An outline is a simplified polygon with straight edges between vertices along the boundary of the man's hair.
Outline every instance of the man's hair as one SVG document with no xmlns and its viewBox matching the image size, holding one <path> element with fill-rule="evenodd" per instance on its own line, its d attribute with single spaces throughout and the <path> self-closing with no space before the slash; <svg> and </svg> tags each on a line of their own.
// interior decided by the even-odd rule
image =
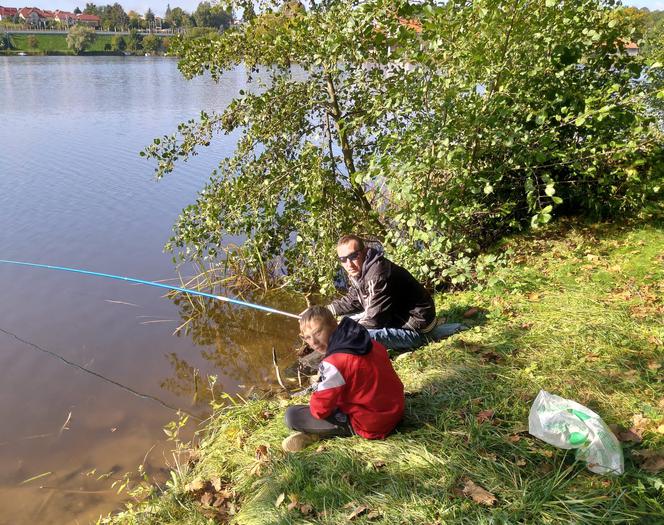
<svg viewBox="0 0 664 525">
<path fill-rule="evenodd" d="M 332 313 L 327 307 L 319 305 L 315 305 L 308 308 L 300 315 L 300 325 L 305 325 L 314 321 L 318 321 L 327 326 L 336 327 L 337 323 L 336 319 Z"/>
<path fill-rule="evenodd" d="M 364 240 L 360 237 L 354 234 L 349 234 L 341 237 L 336 245 L 339 246 L 349 243 L 349 242 L 354 241 L 358 244 L 358 249 L 364 252 L 365 246 Z"/>
</svg>

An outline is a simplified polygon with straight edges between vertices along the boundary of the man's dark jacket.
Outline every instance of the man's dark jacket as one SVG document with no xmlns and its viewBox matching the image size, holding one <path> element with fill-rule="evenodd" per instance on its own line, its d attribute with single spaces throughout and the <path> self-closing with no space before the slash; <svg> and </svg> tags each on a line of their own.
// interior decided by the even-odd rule
<svg viewBox="0 0 664 525">
<path fill-rule="evenodd" d="M 393 328 L 403 328 L 426 332 L 435 326 L 435 307 L 432 297 L 424 288 L 408 271 L 385 258 L 380 250 L 368 248 L 360 276 L 357 280 L 349 276 L 349 290 L 345 296 L 332 302 L 329 306 L 334 315 L 344 315 L 365 312 L 357 321 L 368 329 Z"/>
</svg>

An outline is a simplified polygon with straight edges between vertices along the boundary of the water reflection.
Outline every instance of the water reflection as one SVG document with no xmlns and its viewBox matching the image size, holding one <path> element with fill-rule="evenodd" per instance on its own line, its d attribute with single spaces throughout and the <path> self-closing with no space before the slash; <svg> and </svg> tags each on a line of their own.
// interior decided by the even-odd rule
<svg viewBox="0 0 664 525">
<path fill-rule="evenodd" d="M 280 364 L 288 364 L 296 360 L 295 349 L 298 339 L 298 325 L 295 319 L 256 310 L 202 297 L 179 296 L 173 299 L 183 322 L 176 335 L 180 337 L 190 337 L 197 347 L 201 348 L 200 354 L 205 367 L 203 371 L 188 359 L 173 352 L 167 355 L 173 371 L 172 376 L 161 381 L 161 386 L 181 398 L 190 398 L 194 405 L 201 406 L 210 402 L 214 396 L 231 391 L 233 385 L 268 389 L 277 383 L 272 362 L 272 348 L 276 351 Z M 302 310 L 304 302 L 300 297 L 275 292 L 267 294 L 257 293 L 243 299 L 258 304 L 266 304 L 285 311 L 297 312 Z"/>
</svg>

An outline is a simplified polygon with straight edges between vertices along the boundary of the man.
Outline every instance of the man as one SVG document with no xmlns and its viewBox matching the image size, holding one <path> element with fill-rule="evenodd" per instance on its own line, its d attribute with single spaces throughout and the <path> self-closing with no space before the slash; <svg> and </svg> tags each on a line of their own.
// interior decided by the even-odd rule
<svg viewBox="0 0 664 525">
<path fill-rule="evenodd" d="M 405 269 L 388 260 L 380 250 L 366 246 L 361 238 L 355 235 L 345 235 L 338 241 L 337 248 L 338 259 L 349 278 L 349 290 L 345 296 L 332 302 L 328 307 L 335 316 L 360 314 L 353 317 L 362 325 L 367 328 L 371 337 L 389 348 L 402 349 L 420 346 L 427 342 L 427 336 L 436 326 L 437 321 L 434 302 L 431 296 L 417 280 Z"/>
<path fill-rule="evenodd" d="M 338 324 L 331 312 L 323 306 L 312 306 L 302 313 L 300 320 L 300 328 L 303 339 L 318 353 L 324 355 L 319 367 L 320 380 L 315 386 L 309 405 L 296 405 L 288 407 L 285 416 L 286 426 L 297 431 L 282 442 L 283 449 L 289 452 L 298 451 L 321 437 L 359 435 L 368 439 L 382 439 L 390 433 L 402 418 L 405 402 L 403 385 L 392 366 L 385 347 L 371 339 L 366 329 L 350 318 L 345 318 Z"/>
</svg>

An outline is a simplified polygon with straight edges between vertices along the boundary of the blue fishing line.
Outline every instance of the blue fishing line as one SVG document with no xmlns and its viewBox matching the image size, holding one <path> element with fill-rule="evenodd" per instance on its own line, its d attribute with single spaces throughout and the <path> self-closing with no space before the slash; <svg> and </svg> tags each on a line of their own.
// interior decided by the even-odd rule
<svg viewBox="0 0 664 525">
<path fill-rule="evenodd" d="M 0 263 L 64 271 L 101 277 L 119 280 L 152 286 L 210 298 L 271 313 L 287 316 L 292 318 L 299 319 L 299 315 L 244 301 L 223 296 L 215 295 L 190 289 L 183 288 L 145 280 L 79 269 L 41 264 L 9 260 L 0 259 Z"/>
</svg>

